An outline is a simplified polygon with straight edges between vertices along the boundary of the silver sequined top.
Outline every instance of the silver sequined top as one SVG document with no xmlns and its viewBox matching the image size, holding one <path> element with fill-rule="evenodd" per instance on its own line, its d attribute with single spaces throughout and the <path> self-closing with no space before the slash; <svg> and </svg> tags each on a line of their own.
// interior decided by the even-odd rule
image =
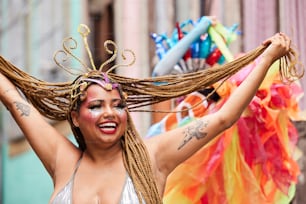
<svg viewBox="0 0 306 204">
<path fill-rule="evenodd" d="M 75 175 L 79 166 L 81 159 L 78 162 L 77 166 L 71 178 L 64 188 L 57 194 L 51 204 L 72 204 L 72 192 L 74 180 Z M 139 202 L 133 183 L 129 175 L 127 173 L 126 181 L 124 186 L 119 204 L 139 204 Z M 143 202 L 145 204 L 144 199 Z"/>
</svg>

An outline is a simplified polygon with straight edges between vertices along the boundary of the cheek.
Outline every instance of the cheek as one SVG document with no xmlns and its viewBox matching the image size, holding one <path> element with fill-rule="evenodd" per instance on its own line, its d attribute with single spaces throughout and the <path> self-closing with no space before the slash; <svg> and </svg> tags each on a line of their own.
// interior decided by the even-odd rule
<svg viewBox="0 0 306 204">
<path fill-rule="evenodd" d="M 88 114 L 87 114 L 89 118 L 94 119 L 100 117 L 100 116 L 102 113 L 103 112 L 102 109 L 95 109 L 93 110 L 89 110 Z"/>
<path fill-rule="evenodd" d="M 121 122 L 126 124 L 127 122 L 127 114 L 125 110 L 126 109 L 117 109 L 116 111 L 118 116 L 119 116 Z"/>
<path fill-rule="evenodd" d="M 125 109 L 121 108 L 115 108 L 114 110 L 116 114 L 120 117 L 124 116 L 125 115 L 126 115 Z"/>
<path fill-rule="evenodd" d="M 89 110 L 91 111 L 87 111 L 83 112 L 82 117 L 83 121 L 92 122 L 96 121 L 99 117 L 101 115 L 101 111 L 93 110 Z"/>
</svg>

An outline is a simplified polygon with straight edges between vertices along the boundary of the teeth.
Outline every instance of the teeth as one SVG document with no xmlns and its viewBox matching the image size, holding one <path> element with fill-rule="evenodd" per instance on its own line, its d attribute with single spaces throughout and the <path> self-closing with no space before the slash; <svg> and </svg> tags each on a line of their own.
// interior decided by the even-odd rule
<svg viewBox="0 0 306 204">
<path fill-rule="evenodd" d="M 99 126 L 99 127 L 104 128 L 115 128 L 116 127 L 116 123 L 108 122 L 110 123 L 105 123 Z"/>
</svg>

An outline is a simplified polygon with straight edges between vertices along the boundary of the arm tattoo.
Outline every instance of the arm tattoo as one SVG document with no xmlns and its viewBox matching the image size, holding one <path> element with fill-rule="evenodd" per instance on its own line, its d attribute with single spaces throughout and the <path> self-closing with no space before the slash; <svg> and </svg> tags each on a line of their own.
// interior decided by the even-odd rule
<svg viewBox="0 0 306 204">
<path fill-rule="evenodd" d="M 16 104 L 17 111 L 18 109 L 21 113 L 21 116 L 29 116 L 30 114 L 30 107 L 27 105 L 20 102 L 14 102 L 15 106 Z"/>
<path fill-rule="evenodd" d="M 197 138 L 195 139 L 199 140 L 206 137 L 208 133 L 203 130 L 207 127 L 208 123 L 208 121 L 197 120 L 195 124 L 186 128 L 185 132 L 185 136 L 183 141 L 179 147 L 178 146 L 178 150 L 179 150 L 189 142 L 192 138 Z"/>
</svg>

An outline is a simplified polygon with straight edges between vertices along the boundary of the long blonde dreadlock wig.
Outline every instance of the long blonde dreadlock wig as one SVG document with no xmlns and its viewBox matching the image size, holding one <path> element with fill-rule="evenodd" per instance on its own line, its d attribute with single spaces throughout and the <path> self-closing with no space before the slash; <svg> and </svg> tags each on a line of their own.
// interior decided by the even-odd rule
<svg viewBox="0 0 306 204">
<path fill-rule="evenodd" d="M 209 87 L 219 81 L 224 81 L 258 57 L 268 46 L 261 46 L 247 53 L 241 57 L 224 65 L 191 73 L 176 75 L 158 76 L 160 77 L 138 79 L 121 76 L 111 72 L 116 68 L 120 66 L 129 66 L 134 63 L 135 57 L 132 51 L 126 49 L 122 54 L 123 59 L 125 59 L 125 52 L 132 53 L 134 58 L 131 63 L 124 65 L 115 65 L 107 71 L 103 72 L 103 67 L 108 64 L 114 61 L 117 56 L 117 46 L 111 41 L 106 41 L 104 45 L 107 52 L 112 55 L 110 59 L 106 61 L 98 68 L 95 67 L 87 42 L 87 36 L 90 30 L 84 25 L 80 25 L 79 32 L 81 34 L 92 67 L 87 66 L 85 63 L 72 53 L 72 50 L 77 48 L 77 42 L 72 38 L 67 38 L 63 44 L 63 50 L 58 51 L 55 55 L 54 59 L 57 65 L 70 72 L 75 72 L 71 69 L 68 69 L 57 60 L 57 54 L 64 54 L 66 61 L 70 56 L 77 60 L 85 69 L 74 81 L 58 83 L 52 83 L 40 80 L 22 71 L 0 56 L 0 70 L 24 95 L 38 110 L 41 114 L 50 119 L 59 121 L 64 120 L 68 120 L 81 150 L 84 151 L 86 147 L 83 136 L 78 128 L 74 127 L 70 115 L 71 110 L 76 110 L 84 95 L 84 90 L 92 83 L 96 83 L 92 79 L 101 81 L 105 87 L 113 88 L 117 88 L 129 111 L 145 111 L 140 108 L 149 105 L 188 94 L 195 91 L 202 90 Z M 140 202 L 143 200 L 148 204 L 162 203 L 161 195 L 159 195 L 152 171 L 151 165 L 147 151 L 142 140 L 135 129 L 134 125 L 128 113 L 128 126 L 122 141 L 124 164 L 133 181 Z M 298 63 L 297 58 L 297 53 L 291 48 L 288 54 L 280 59 L 280 74 L 284 82 L 290 82 L 302 77 L 304 72 L 295 67 Z M 67 46 L 68 41 L 73 43 L 73 45 Z M 113 50 L 109 49 L 109 45 L 114 46 Z"/>
</svg>

